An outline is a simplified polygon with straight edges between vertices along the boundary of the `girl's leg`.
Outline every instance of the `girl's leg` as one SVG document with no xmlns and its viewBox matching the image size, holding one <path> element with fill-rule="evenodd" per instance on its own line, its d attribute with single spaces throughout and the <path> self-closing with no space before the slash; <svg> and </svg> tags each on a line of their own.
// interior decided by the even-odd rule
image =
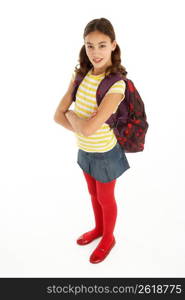
<svg viewBox="0 0 185 300">
<path fill-rule="evenodd" d="M 98 200 L 102 207 L 103 213 L 103 229 L 104 229 L 103 233 L 102 242 L 101 244 L 106 246 L 107 245 L 112 241 L 113 237 L 113 233 L 116 221 L 117 215 L 117 206 L 114 194 L 115 185 L 116 183 L 116 179 L 113 180 L 107 183 L 102 183 L 98 181 L 96 181 L 97 192 L 98 196 Z"/>
<path fill-rule="evenodd" d="M 116 181 L 116 179 L 106 183 L 102 183 L 96 180 L 96 184 L 98 200 L 102 207 L 103 213 L 103 236 L 97 247 L 92 254 L 90 260 L 93 260 L 90 262 L 100 262 L 104 257 L 106 253 L 114 242 L 114 237 L 113 233 L 116 221 L 117 215 L 117 206 L 114 194 L 114 190 Z"/>
<path fill-rule="evenodd" d="M 90 242 L 96 238 L 100 237 L 103 233 L 103 217 L 101 205 L 99 203 L 97 198 L 96 181 L 91 175 L 83 171 L 87 184 L 89 193 L 91 197 L 91 201 L 93 209 L 95 221 L 95 228 L 92 230 L 85 233 L 81 236 L 78 238 L 77 243 L 80 244 L 86 244 Z"/>
</svg>

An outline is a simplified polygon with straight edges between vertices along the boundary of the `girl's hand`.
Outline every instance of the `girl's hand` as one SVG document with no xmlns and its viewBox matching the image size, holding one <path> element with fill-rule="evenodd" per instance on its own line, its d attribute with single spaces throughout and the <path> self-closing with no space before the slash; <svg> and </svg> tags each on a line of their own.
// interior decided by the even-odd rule
<svg viewBox="0 0 185 300">
<path fill-rule="evenodd" d="M 97 113 L 97 111 L 93 112 L 91 116 L 90 116 L 88 120 L 94 117 Z"/>
<path fill-rule="evenodd" d="M 65 113 L 66 117 L 68 115 L 66 114 L 74 113 L 73 110 L 67 110 Z"/>
</svg>

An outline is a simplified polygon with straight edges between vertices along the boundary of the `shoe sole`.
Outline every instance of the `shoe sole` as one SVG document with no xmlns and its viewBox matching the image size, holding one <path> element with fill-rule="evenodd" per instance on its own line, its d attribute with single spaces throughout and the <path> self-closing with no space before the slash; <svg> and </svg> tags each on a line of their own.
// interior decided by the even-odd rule
<svg viewBox="0 0 185 300">
<path fill-rule="evenodd" d="M 78 245 L 83 246 L 88 244 L 101 237 L 102 235 L 99 236 L 91 240 L 86 242 L 86 243 L 83 242 L 82 244 L 77 241 L 79 240 L 76 241 Z"/>
<path fill-rule="evenodd" d="M 108 255 L 114 246 L 115 246 L 116 242 L 115 240 L 114 240 L 108 251 L 106 253 L 104 257 L 102 257 L 104 258 L 96 262 L 94 261 L 95 262 L 91 261 L 91 259 L 89 259 L 90 263 L 96 264 L 102 262 Z"/>
</svg>

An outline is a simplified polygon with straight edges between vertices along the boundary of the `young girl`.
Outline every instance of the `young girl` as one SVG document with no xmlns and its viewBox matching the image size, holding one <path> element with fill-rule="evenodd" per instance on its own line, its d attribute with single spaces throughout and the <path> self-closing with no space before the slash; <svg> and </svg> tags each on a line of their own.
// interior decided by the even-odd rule
<svg viewBox="0 0 185 300">
<path fill-rule="evenodd" d="M 103 18 L 91 20 L 86 26 L 83 34 L 84 44 L 80 51 L 79 57 L 80 67 L 75 69 L 67 92 L 61 101 L 55 114 L 55 120 L 66 128 L 74 132 L 77 139 L 78 151 L 78 157 L 77 162 L 81 169 L 87 183 L 88 190 L 91 198 L 95 221 L 95 227 L 89 231 L 81 235 L 77 240 L 78 245 L 85 245 L 100 237 L 102 237 L 98 245 L 91 255 L 90 260 L 91 263 L 99 263 L 106 257 L 115 244 L 114 230 L 117 216 L 117 206 L 114 194 L 116 179 L 130 167 L 125 154 L 123 150 L 118 142 L 113 130 L 104 122 L 115 112 L 121 101 L 124 101 L 126 86 L 124 80 L 120 80 L 113 84 L 102 100 L 99 106 L 97 106 L 96 97 L 96 91 L 98 86 L 105 76 L 111 73 L 120 72 L 125 79 L 127 73 L 125 69 L 121 64 L 121 54 L 120 49 L 115 39 L 115 35 L 113 27 L 109 20 Z M 77 89 L 74 111 L 68 109 L 73 101 L 72 97 L 73 85 L 75 78 L 75 74 L 79 73 L 85 76 Z"/>
</svg>

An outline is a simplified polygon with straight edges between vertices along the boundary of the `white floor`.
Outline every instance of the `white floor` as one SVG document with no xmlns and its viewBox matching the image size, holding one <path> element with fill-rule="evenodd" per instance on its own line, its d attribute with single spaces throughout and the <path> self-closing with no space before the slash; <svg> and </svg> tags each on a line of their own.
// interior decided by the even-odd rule
<svg viewBox="0 0 185 300">
<path fill-rule="evenodd" d="M 185 227 L 184 212 L 184 202 L 181 189 L 176 194 L 172 184 L 173 178 L 162 182 L 160 176 L 152 183 L 146 166 L 142 171 L 136 162 L 135 170 L 131 169 L 117 180 L 115 193 L 118 209 L 118 215 L 115 230 L 116 244 L 104 262 L 95 265 L 88 262 L 89 256 L 98 243 L 100 238 L 85 246 L 76 245 L 76 238 L 81 234 L 93 228 L 94 220 L 90 200 L 85 181 L 77 165 L 73 167 L 73 174 L 66 169 L 61 172 L 61 176 L 46 176 L 40 177 L 36 175 L 32 177 L 25 176 L 22 184 L 17 182 L 0 186 L 2 191 L 0 215 L 0 234 L 1 238 L 0 247 L 0 277 L 7 277 L 181 277 L 185 276 L 185 246 L 184 231 Z"/>
</svg>

